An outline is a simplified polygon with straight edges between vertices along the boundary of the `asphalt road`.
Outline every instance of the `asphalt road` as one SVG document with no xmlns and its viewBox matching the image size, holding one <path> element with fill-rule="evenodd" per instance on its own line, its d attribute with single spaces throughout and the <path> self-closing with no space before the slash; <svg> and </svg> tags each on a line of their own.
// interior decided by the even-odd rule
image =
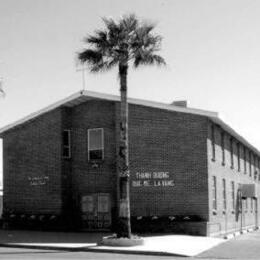
<svg viewBox="0 0 260 260">
<path fill-rule="evenodd" d="M 48 259 L 76 259 L 93 260 L 91 259 L 100 260 L 112 259 L 115 260 L 132 260 L 130 259 L 137 260 L 153 260 L 160 259 L 164 260 L 177 259 L 186 259 L 184 258 L 174 258 L 167 256 L 154 256 L 138 255 L 120 254 L 104 253 L 82 252 L 66 252 L 62 251 L 40 250 L 25 249 L 9 248 L 0 248 L 0 259 L 24 259 L 28 260 L 33 259 L 33 260 Z"/>
<path fill-rule="evenodd" d="M 260 231 L 240 236 L 234 239 L 232 239 L 213 248 L 193 258 L 178 257 L 164 256 L 154 256 L 138 255 L 122 254 L 106 253 L 84 252 L 68 252 L 62 251 L 40 250 L 13 248 L 0 247 L 0 259 L 31 259 L 35 260 L 40 259 L 81 259 L 88 260 L 93 259 L 98 260 L 111 259 L 115 260 L 119 259 L 121 260 L 132 259 L 136 260 L 157 259 L 174 259 L 178 260 L 182 259 L 193 260 L 233 259 L 239 259 L 244 260 L 248 259 L 253 260 L 260 260 Z"/>
<path fill-rule="evenodd" d="M 205 252 L 204 252 L 195 258 L 212 259 L 251 259 L 249 260 L 255 259 L 259 260 L 260 258 L 260 231 L 256 232 L 254 232 L 245 234 L 232 239 L 227 242 L 213 248 Z"/>
</svg>

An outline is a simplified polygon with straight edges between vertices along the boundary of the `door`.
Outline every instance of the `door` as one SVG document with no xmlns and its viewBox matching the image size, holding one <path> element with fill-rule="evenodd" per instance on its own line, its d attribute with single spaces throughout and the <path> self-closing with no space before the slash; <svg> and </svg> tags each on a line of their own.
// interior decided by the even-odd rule
<svg viewBox="0 0 260 260">
<path fill-rule="evenodd" d="M 93 193 L 95 194 L 90 194 L 82 196 L 81 201 L 81 207 L 82 225 L 83 229 L 92 230 L 105 230 L 110 228 L 111 226 L 111 206 L 110 195 L 107 193 Z"/>
</svg>

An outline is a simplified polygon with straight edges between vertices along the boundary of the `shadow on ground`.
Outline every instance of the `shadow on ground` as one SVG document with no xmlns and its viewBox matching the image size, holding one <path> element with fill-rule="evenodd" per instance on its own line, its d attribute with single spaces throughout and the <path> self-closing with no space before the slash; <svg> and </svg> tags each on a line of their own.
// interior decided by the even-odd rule
<svg viewBox="0 0 260 260">
<path fill-rule="evenodd" d="M 81 244 L 96 243 L 101 240 L 103 236 L 107 236 L 112 233 L 98 232 L 80 232 L 76 233 L 68 232 L 51 232 L 37 231 L 15 230 L 0 230 L 0 244 L 19 243 L 26 243 L 35 244 L 33 243 L 42 244 L 46 243 L 51 244 L 55 244 L 59 243 L 63 244 L 70 243 Z"/>
</svg>

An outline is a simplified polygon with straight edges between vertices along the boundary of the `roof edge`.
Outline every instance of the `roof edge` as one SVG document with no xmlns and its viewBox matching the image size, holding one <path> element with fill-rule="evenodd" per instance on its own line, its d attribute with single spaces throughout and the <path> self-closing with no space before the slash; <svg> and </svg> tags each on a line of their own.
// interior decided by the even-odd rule
<svg viewBox="0 0 260 260">
<path fill-rule="evenodd" d="M 244 138 L 240 135 L 232 128 L 228 125 L 221 119 L 219 117 L 217 112 L 215 112 L 187 107 L 183 107 L 175 106 L 171 104 L 167 104 L 154 101 L 143 100 L 143 99 L 128 98 L 129 104 L 133 104 L 138 105 L 160 109 L 184 113 L 188 113 L 207 117 L 220 126 L 225 130 L 235 137 L 239 141 L 247 146 L 260 156 L 260 151 L 253 146 Z M 35 112 L 34 112 L 23 118 L 5 126 L 0 129 L 0 137 L 2 137 L 3 133 L 13 128 L 31 120 L 43 114 L 51 111 L 61 106 L 69 103 L 78 98 L 83 97 L 87 97 L 96 99 L 112 101 L 119 102 L 120 100 L 120 96 L 91 91 L 82 90 L 75 93 L 63 99 Z"/>
<path fill-rule="evenodd" d="M 75 93 L 65 98 L 46 107 L 30 114 L 27 116 L 12 123 L 0 128 L 0 138 L 3 133 L 15 127 L 33 119 L 43 114 L 55 109 L 72 101 L 80 97 L 88 97 L 102 100 L 115 101 L 120 102 L 120 96 L 91 91 L 82 90 Z M 161 109 L 178 112 L 195 114 L 209 117 L 218 115 L 218 113 L 204 110 L 176 106 L 169 104 L 162 103 L 158 102 L 132 98 L 128 98 L 128 102 L 131 104 L 139 105 L 156 108 Z"/>
<path fill-rule="evenodd" d="M 81 96 L 82 94 L 82 92 L 81 91 L 68 96 L 68 97 L 61 100 L 50 105 L 49 106 L 32 113 L 16 121 L 1 128 L 0 129 L 0 137 L 1 137 L 3 133 L 17 126 L 22 124 L 39 116 L 45 113 L 55 109 L 64 104 Z"/>
</svg>

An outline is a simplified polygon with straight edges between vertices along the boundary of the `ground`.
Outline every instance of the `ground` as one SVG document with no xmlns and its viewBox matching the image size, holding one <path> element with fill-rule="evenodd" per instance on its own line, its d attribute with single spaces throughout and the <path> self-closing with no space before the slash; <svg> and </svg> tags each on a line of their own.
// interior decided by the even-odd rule
<svg viewBox="0 0 260 260">
<path fill-rule="evenodd" d="M 42 259 L 111 259 L 115 260 L 120 259 L 124 260 L 129 259 L 139 260 L 154 259 L 174 259 L 178 260 L 182 259 L 193 260 L 234 259 L 248 259 L 252 260 L 260 259 L 260 231 L 242 235 L 219 245 L 194 257 L 187 257 L 161 256 L 121 254 L 98 252 L 86 252 L 78 251 L 72 252 L 60 250 L 51 250 L 16 248 L 0 247 L 0 259 L 35 259 L 33 260 Z"/>
</svg>

